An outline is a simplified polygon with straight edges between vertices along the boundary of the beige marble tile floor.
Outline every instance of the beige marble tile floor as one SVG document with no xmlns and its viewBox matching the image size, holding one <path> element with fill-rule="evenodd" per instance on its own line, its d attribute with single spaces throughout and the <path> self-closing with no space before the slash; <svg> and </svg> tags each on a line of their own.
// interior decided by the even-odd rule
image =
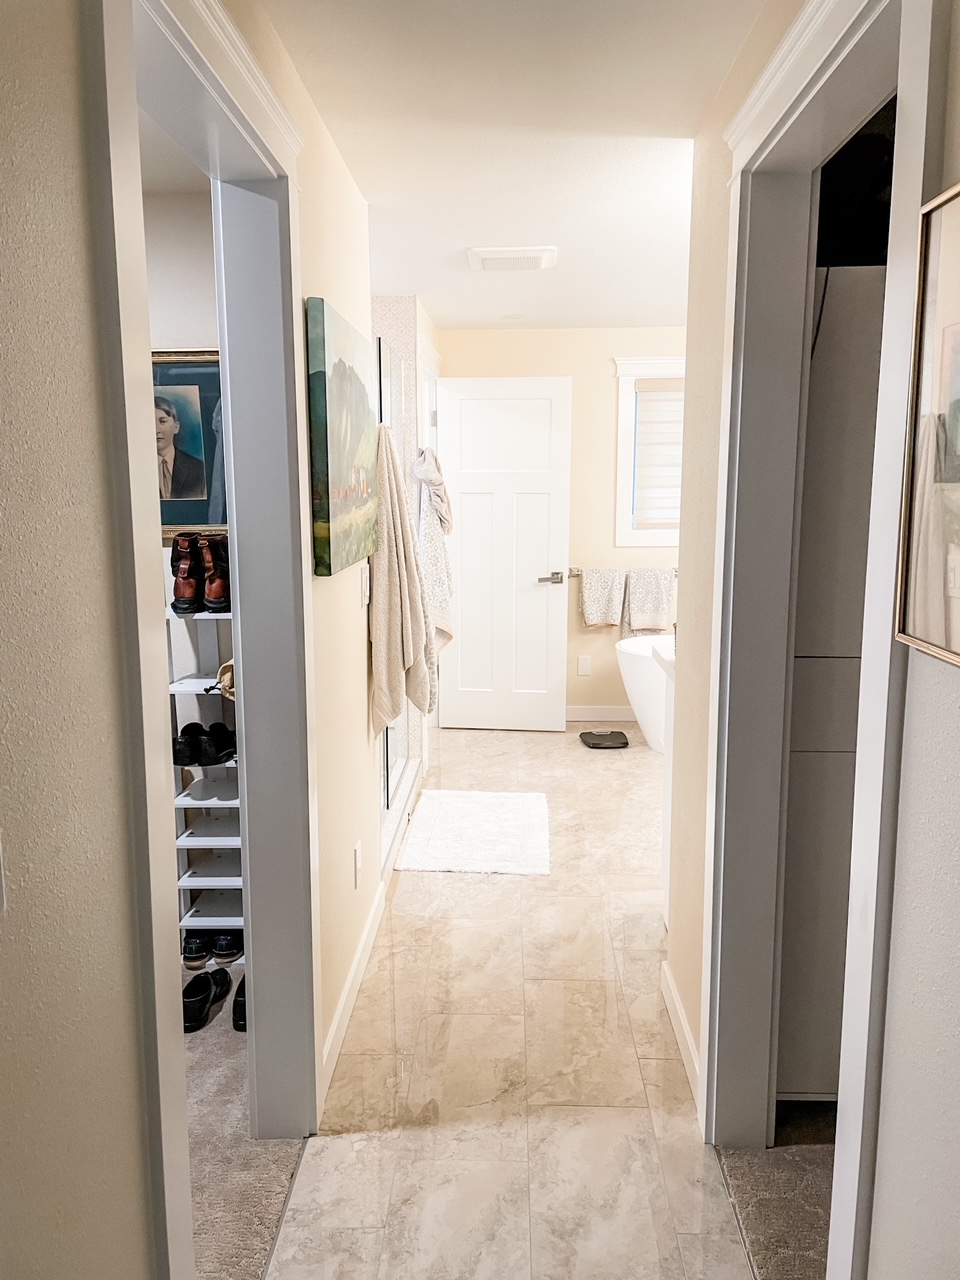
<svg viewBox="0 0 960 1280">
<path fill-rule="evenodd" d="M 632 725 L 628 751 L 588 751 L 572 725 L 565 734 L 442 730 L 439 755 L 425 785 L 458 790 L 543 791 L 550 810 L 551 868 L 548 876 L 397 872 L 327 1097 L 319 1135 L 308 1140 L 266 1280 L 750 1280 L 750 1271 L 714 1153 L 701 1142 L 680 1053 L 660 993 L 660 966 L 666 943 L 659 878 L 662 758 L 648 749 Z"/>
</svg>

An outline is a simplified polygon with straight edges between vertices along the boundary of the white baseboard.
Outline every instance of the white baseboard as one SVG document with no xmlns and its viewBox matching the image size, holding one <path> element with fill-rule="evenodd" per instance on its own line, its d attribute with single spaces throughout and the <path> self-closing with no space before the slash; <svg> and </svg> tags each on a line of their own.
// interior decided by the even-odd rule
<svg viewBox="0 0 960 1280">
<path fill-rule="evenodd" d="M 322 1113 L 325 1099 L 367 964 L 375 939 L 386 901 L 386 883 L 381 879 L 345 986 L 323 1048 L 323 1059 L 318 1075 L 318 1118 Z"/>
<path fill-rule="evenodd" d="M 661 990 L 678 1043 L 684 1065 L 694 1098 L 698 1097 L 699 1067 L 699 1058 L 692 1035 L 690 1026 L 683 1009 L 669 963 L 665 960 L 662 965 L 661 978 Z"/>
<path fill-rule="evenodd" d="M 635 717 L 632 709 L 629 705 L 623 706 L 568 706 L 566 710 L 566 718 L 568 722 L 575 722 L 604 721 L 615 722 L 634 721 Z"/>
</svg>

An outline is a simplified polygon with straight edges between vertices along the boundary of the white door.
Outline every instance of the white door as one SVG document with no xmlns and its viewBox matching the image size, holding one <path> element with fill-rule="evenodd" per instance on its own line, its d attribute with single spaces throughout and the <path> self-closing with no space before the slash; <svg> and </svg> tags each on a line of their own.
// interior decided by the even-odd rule
<svg viewBox="0 0 960 1280">
<path fill-rule="evenodd" d="M 570 450 L 572 383 L 570 378 L 439 379 L 438 384 L 438 453 L 453 504 L 454 528 L 449 542 L 454 579 L 454 639 L 440 657 L 440 726 L 561 731 L 565 728 Z"/>
</svg>

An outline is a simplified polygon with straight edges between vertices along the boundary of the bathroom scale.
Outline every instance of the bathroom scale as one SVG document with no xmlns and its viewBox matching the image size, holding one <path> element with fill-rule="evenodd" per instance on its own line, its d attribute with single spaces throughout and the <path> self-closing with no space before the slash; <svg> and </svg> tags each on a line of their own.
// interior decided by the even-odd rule
<svg viewBox="0 0 960 1280">
<path fill-rule="evenodd" d="M 621 731 L 609 731 L 605 732 L 585 731 L 579 734 L 580 740 L 588 747 L 592 749 L 615 749 L 626 748 L 629 744 L 626 734 Z"/>
</svg>

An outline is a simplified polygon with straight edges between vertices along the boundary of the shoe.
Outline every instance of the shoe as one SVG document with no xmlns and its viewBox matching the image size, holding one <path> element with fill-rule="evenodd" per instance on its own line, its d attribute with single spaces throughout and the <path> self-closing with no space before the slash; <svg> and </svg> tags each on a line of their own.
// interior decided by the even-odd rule
<svg viewBox="0 0 960 1280">
<path fill-rule="evenodd" d="M 233 930 L 214 935 L 212 943 L 212 954 L 218 965 L 228 965 L 243 954 L 244 939 L 242 930 Z"/>
<path fill-rule="evenodd" d="M 185 967 L 191 969 L 202 969 L 211 956 L 212 952 L 208 931 L 198 931 L 196 932 L 186 932 L 183 937 L 182 946 L 182 960 Z"/>
<path fill-rule="evenodd" d="M 205 730 L 199 744 L 199 757 L 197 763 L 204 766 L 212 766 L 223 763 L 233 758 L 236 753 L 236 733 L 221 722 L 215 722 Z"/>
<path fill-rule="evenodd" d="M 231 976 L 223 970 L 195 974 L 183 989 L 182 995 L 184 1032 L 190 1033 L 200 1030 L 207 1024 L 212 1009 L 226 998 L 230 991 L 232 984 Z"/>
<path fill-rule="evenodd" d="M 179 767 L 200 764 L 203 744 L 203 739 L 207 732 L 202 725 L 195 721 L 186 725 L 173 740 L 173 763 Z"/>
<path fill-rule="evenodd" d="M 203 605 L 207 611 L 214 613 L 228 612 L 230 608 L 230 597 L 228 540 L 225 534 L 201 535 L 198 539 L 198 549 L 202 561 L 204 578 Z"/>
<path fill-rule="evenodd" d="M 234 1029 L 239 1032 L 246 1032 L 247 1027 L 246 1018 L 245 974 L 237 986 L 232 1009 L 232 1019 Z"/>
<path fill-rule="evenodd" d="M 171 569 L 174 575 L 172 610 L 177 615 L 188 616 L 204 609 L 203 585 L 204 581 L 204 567 L 196 534 L 183 532 L 175 535 L 171 548 Z"/>
<path fill-rule="evenodd" d="M 610 731 L 606 732 L 584 731 L 579 734 L 580 740 L 588 747 L 594 749 L 609 749 L 626 748 L 629 744 L 627 736 L 621 731 Z"/>
</svg>

